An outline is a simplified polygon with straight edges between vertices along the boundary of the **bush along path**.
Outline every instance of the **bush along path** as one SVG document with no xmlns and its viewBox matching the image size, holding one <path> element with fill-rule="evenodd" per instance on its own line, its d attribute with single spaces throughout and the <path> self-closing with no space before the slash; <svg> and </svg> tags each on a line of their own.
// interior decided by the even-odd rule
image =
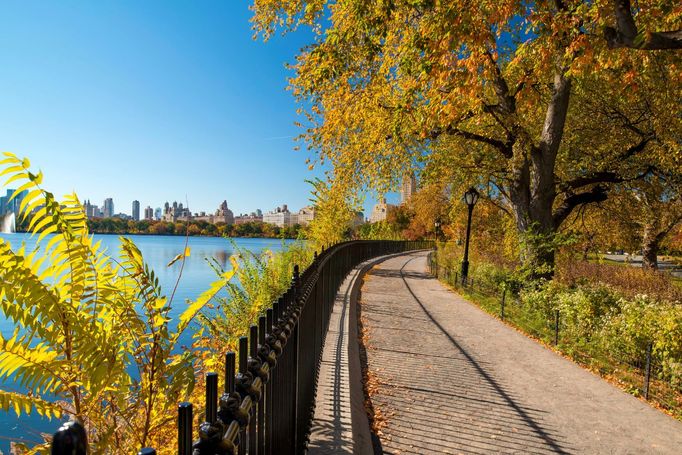
<svg viewBox="0 0 682 455">
<path fill-rule="evenodd" d="M 514 330 L 446 288 L 427 272 L 427 253 L 413 253 L 388 260 L 368 273 L 361 291 L 359 310 L 366 356 L 366 376 L 373 378 L 368 403 L 375 433 L 383 451 L 390 454 L 467 453 L 677 453 L 682 444 L 682 423 L 646 404 Z"/>
<path fill-rule="evenodd" d="M 645 399 L 651 404 L 682 421 L 682 295 L 663 274 L 631 269 L 626 273 L 614 274 L 599 264 L 582 263 L 570 272 L 573 276 L 520 289 L 514 278 L 488 265 L 481 266 L 462 283 L 458 269 L 450 264 L 444 268 L 433 254 L 430 261 L 430 273 L 487 312 L 535 339 L 543 342 L 584 367 L 598 374 L 629 393 Z M 627 278 L 632 282 L 625 284 Z"/>
</svg>

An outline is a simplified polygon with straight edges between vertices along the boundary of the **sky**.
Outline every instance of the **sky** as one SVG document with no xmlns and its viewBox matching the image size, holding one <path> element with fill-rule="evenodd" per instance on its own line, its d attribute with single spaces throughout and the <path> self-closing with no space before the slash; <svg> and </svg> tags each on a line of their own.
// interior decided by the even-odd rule
<svg viewBox="0 0 682 455">
<path fill-rule="evenodd" d="M 251 212 L 258 208 L 267 211 L 285 203 L 295 210 L 309 204 L 310 185 L 304 181 L 320 175 L 320 170 L 309 171 L 305 162 L 309 152 L 294 151 L 294 138 L 298 133 L 295 99 L 285 88 L 291 73 L 284 65 L 293 61 L 300 48 L 312 40 L 312 34 L 305 30 L 267 41 L 254 40 L 249 21 L 248 1 L 85 1 L 2 1 L 0 5 L 0 150 L 29 157 L 34 167 L 44 171 L 44 187 L 59 196 L 75 190 L 81 199 L 101 206 L 105 198 L 113 197 L 116 212 L 131 213 L 132 200 L 139 200 L 143 211 L 145 206 L 161 207 L 165 201 L 188 202 L 192 212 L 214 211 L 225 198 L 235 214 Z M 374 200 L 366 199 L 366 215 Z"/>
</svg>

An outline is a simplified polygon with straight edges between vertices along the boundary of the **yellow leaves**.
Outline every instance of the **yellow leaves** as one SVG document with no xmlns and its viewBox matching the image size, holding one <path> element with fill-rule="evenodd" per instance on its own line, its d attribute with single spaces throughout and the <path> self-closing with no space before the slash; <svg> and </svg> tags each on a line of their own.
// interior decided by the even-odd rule
<svg viewBox="0 0 682 455">
<path fill-rule="evenodd" d="M 167 303 L 167 298 L 165 297 L 161 297 L 159 298 L 158 298 L 153 302 L 152 307 L 153 309 L 159 311 L 165 308 L 165 307 Z"/>
<path fill-rule="evenodd" d="M 152 328 L 154 329 L 158 329 L 164 326 L 170 319 L 166 317 L 159 313 L 159 314 L 154 315 L 152 319 Z"/>
<path fill-rule="evenodd" d="M 8 158 L 6 158 L 0 161 L 0 165 L 4 165 L 4 164 L 16 162 L 18 159 L 16 155 L 10 152 L 6 151 L 2 154 Z"/>
<path fill-rule="evenodd" d="M 186 257 L 190 257 L 190 246 L 186 247 L 184 253 L 179 254 L 174 257 L 167 265 L 167 267 L 170 267 L 178 261 Z"/>
<path fill-rule="evenodd" d="M 60 362 L 56 352 L 50 349 L 46 343 L 42 342 L 33 347 L 29 346 L 30 341 L 25 337 L 19 337 L 17 330 L 13 336 L 7 340 L 0 336 L 0 378 L 14 377 L 15 381 L 35 393 L 42 391 L 52 393 L 62 385 L 62 381 L 53 371 L 58 368 Z"/>
<path fill-rule="evenodd" d="M 111 258 L 104 253 L 89 233 L 82 205 L 75 194 L 68 194 L 60 202 L 50 193 L 38 187 L 44 177 L 41 172 L 34 173 L 29 170 L 30 161 L 6 153 L 0 171 L 11 183 L 20 182 L 19 190 L 27 189 L 19 208 L 31 233 L 37 236 L 37 248 L 28 252 L 23 246 L 14 252 L 5 239 L 0 239 L 0 316 L 14 324 L 18 331 L 6 339 L 0 336 L 0 377 L 36 394 L 50 394 L 71 410 L 76 397 L 94 435 L 114 453 L 128 453 L 139 448 L 140 442 L 128 436 L 157 431 L 157 427 L 144 429 L 145 422 L 151 421 L 163 424 L 177 398 L 191 389 L 193 382 L 193 360 L 191 355 L 170 355 L 179 333 L 169 333 L 171 318 L 169 301 L 161 292 L 158 279 L 144 262 L 139 248 L 129 239 L 121 238 L 120 258 Z M 34 412 L 50 417 L 62 415 L 60 407 L 31 395 L 0 391 L 0 410 L 13 410 L 16 414 Z M 183 331 L 212 294 L 208 294 L 183 312 L 179 325 Z M 130 375 L 140 371 L 142 381 L 153 381 L 150 388 L 142 388 Z M 180 258 L 190 256 L 190 248 L 185 248 Z M 225 283 L 234 272 L 229 272 L 220 278 Z M 148 411 L 151 416 L 150 421 L 144 417 Z"/>
<path fill-rule="evenodd" d="M 222 289 L 223 289 L 232 278 L 236 272 L 239 266 L 235 257 L 233 255 L 230 259 L 232 269 L 223 273 L 218 280 L 214 281 L 207 290 L 202 293 L 194 302 L 190 302 L 189 306 L 187 307 L 179 317 L 179 323 L 177 331 L 177 337 L 181 334 L 202 308 L 212 300 L 218 293 Z"/>
<path fill-rule="evenodd" d="M 0 390 L 0 410 L 7 412 L 13 410 L 17 416 L 23 414 L 30 414 L 33 409 L 40 415 L 49 418 L 58 418 L 62 416 L 63 411 L 57 404 L 46 401 L 38 397 L 6 391 Z"/>
<path fill-rule="evenodd" d="M 14 182 L 18 180 L 27 179 L 28 177 L 28 173 L 22 172 L 18 172 L 20 173 L 16 173 L 6 180 L 4 184 L 5 186 L 9 186 Z"/>
</svg>

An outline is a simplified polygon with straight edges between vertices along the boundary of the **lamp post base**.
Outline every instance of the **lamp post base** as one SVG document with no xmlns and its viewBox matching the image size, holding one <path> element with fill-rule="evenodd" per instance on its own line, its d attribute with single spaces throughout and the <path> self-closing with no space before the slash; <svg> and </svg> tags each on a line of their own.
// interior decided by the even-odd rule
<svg viewBox="0 0 682 455">
<path fill-rule="evenodd" d="M 462 285 L 466 286 L 466 282 L 468 275 L 469 266 L 469 262 L 468 260 L 464 260 L 461 265 L 461 277 Z"/>
</svg>

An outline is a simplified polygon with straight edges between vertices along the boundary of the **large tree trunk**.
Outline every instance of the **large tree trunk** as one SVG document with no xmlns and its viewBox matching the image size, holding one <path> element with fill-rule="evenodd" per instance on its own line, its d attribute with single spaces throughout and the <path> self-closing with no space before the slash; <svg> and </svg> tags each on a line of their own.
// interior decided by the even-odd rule
<svg viewBox="0 0 682 455">
<path fill-rule="evenodd" d="M 552 205 L 554 198 L 538 197 L 533 195 L 533 191 L 524 177 L 514 183 L 511 193 L 511 200 L 521 244 L 520 252 L 522 265 L 530 274 L 532 278 L 537 279 L 542 278 L 549 279 L 553 276 L 554 270 L 555 254 L 553 241 L 556 234 L 556 227 L 553 222 L 552 211 Z M 530 168 L 527 172 L 521 169 L 521 174 L 530 173 Z"/>
<path fill-rule="evenodd" d="M 530 272 L 531 277 L 551 279 L 554 273 L 555 251 L 555 236 L 560 223 L 556 219 L 553 209 L 556 193 L 555 167 L 557 154 L 561 143 L 568 109 L 571 87 L 571 81 L 560 71 L 555 75 L 551 101 L 548 106 L 542 131 L 538 144 L 529 144 L 527 149 L 515 150 L 512 160 L 512 182 L 510 190 L 510 198 L 522 244 L 521 258 L 523 266 Z"/>
<path fill-rule="evenodd" d="M 657 259 L 660 245 L 659 237 L 655 231 L 649 225 L 645 229 L 642 245 L 642 256 L 643 254 L 642 264 L 643 268 L 650 270 L 658 270 L 658 263 Z"/>
</svg>

